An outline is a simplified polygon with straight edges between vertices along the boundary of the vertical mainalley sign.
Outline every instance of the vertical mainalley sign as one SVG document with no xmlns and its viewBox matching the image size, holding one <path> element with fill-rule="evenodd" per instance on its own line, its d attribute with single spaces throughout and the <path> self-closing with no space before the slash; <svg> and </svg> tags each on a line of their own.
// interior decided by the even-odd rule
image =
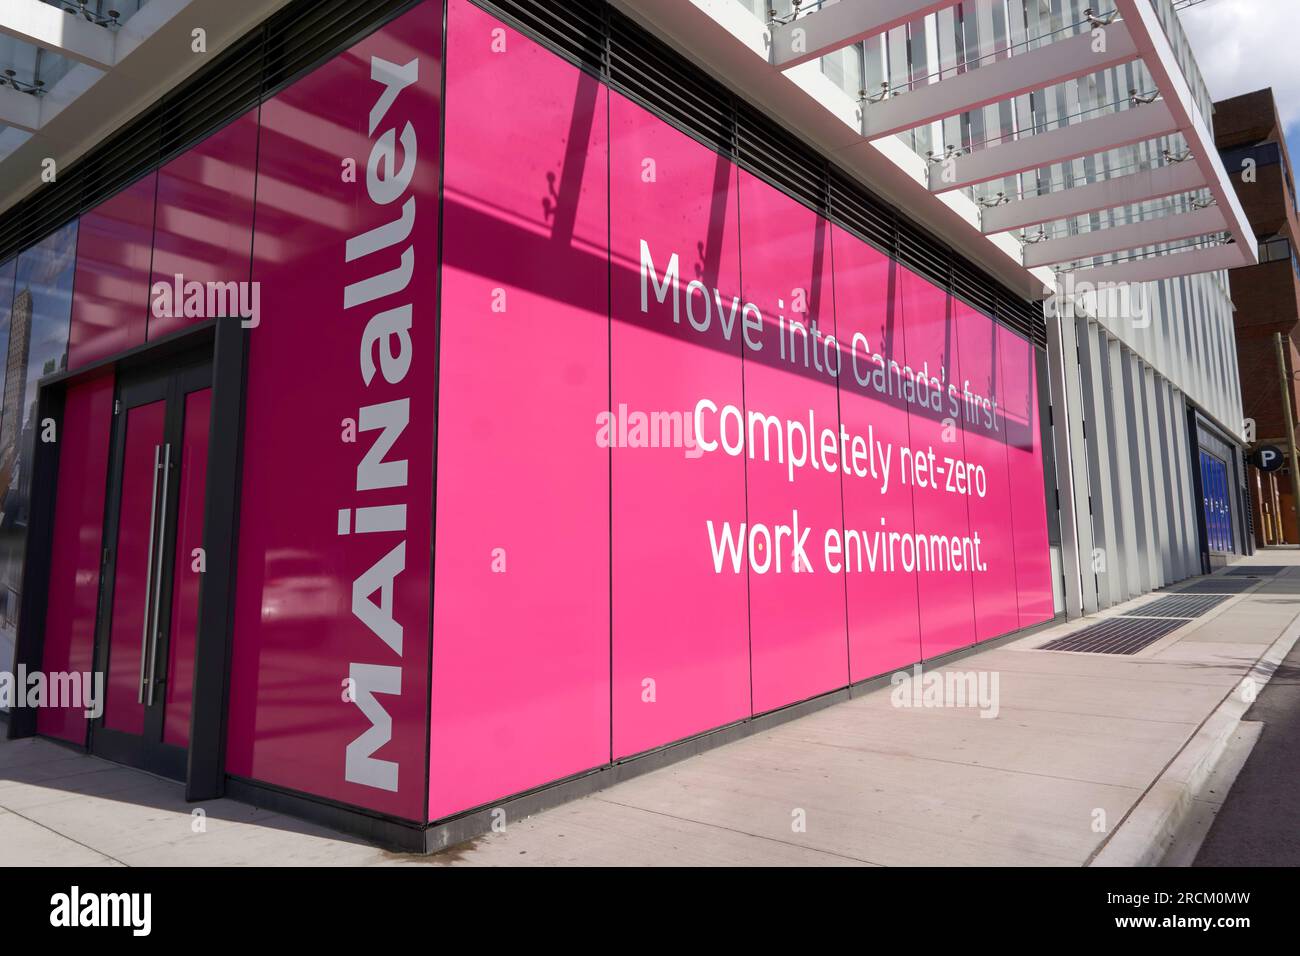
<svg viewBox="0 0 1300 956">
<path fill-rule="evenodd" d="M 426 2 L 268 100 L 261 109 L 253 278 L 261 287 L 261 324 L 250 333 L 235 633 L 227 772 L 410 819 L 423 820 L 427 769 L 428 650 L 435 373 L 442 53 L 441 4 Z"/>
</svg>

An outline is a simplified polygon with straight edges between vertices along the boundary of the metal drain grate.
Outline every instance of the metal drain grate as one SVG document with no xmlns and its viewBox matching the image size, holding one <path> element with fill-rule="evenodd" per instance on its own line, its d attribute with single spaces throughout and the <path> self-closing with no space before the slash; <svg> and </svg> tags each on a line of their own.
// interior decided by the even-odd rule
<svg viewBox="0 0 1300 956">
<path fill-rule="evenodd" d="M 1170 594 L 1133 610 L 1123 613 L 1125 617 L 1174 618 L 1190 619 L 1198 617 L 1230 598 L 1232 595 L 1214 594 Z"/>
<path fill-rule="evenodd" d="M 1240 593 L 1256 585 L 1258 581 L 1252 578 L 1242 577 L 1214 576 L 1216 577 L 1203 579 L 1186 584 L 1175 586 L 1169 593 L 1196 594 L 1235 594 Z"/>
<path fill-rule="evenodd" d="M 1037 648 L 1042 650 L 1069 651 L 1083 653 L 1131 655 L 1136 653 L 1186 624 L 1184 619 L 1115 617 L 1071 634 L 1053 640 Z"/>
<path fill-rule="evenodd" d="M 1250 566 L 1233 568 L 1226 571 L 1226 575 L 1245 577 L 1258 577 L 1275 576 L 1287 570 L 1286 566 L 1264 566 Z"/>
</svg>

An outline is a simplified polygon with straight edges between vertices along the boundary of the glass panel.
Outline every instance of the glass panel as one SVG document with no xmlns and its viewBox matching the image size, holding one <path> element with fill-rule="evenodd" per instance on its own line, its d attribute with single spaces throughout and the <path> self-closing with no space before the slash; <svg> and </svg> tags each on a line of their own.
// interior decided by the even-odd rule
<svg viewBox="0 0 1300 956">
<path fill-rule="evenodd" d="M 11 84 L 21 92 L 41 95 L 50 88 L 73 67 L 73 61 L 54 51 L 45 50 L 24 41 L 8 36 L 0 35 L 0 78 Z"/>
<path fill-rule="evenodd" d="M 6 354 L 3 405 L 0 414 L 0 620 L 0 661 L 11 662 L 16 628 L 30 495 L 30 468 L 35 442 L 35 399 L 39 378 L 65 368 L 70 318 L 77 225 L 75 220 L 18 256 Z"/>
<path fill-rule="evenodd" d="M 63 10 L 71 16 L 77 16 L 96 23 L 126 23 L 148 0 L 42 0 L 42 2 Z"/>
<path fill-rule="evenodd" d="M 35 92 L 38 96 L 51 89 L 75 66 L 76 62 L 56 50 L 43 49 L 32 44 L 9 36 L 0 36 L 0 76 L 23 92 Z M 115 30 L 124 23 L 144 5 L 145 0 L 42 0 L 46 4 L 65 11 L 69 17 L 79 18 L 108 30 Z"/>
<path fill-rule="evenodd" d="M 0 267 L 0 355 L 7 355 L 11 325 L 16 259 L 12 259 Z M 16 601 L 11 608 L 7 590 L 0 591 L 0 668 L 11 670 L 16 623 Z M 0 366 L 0 395 L 8 395 L 5 386 L 8 362 Z M 0 548 L 0 568 L 9 561 L 7 549 Z M 0 410 L 0 429 L 3 429 L 3 413 L 10 405 L 6 400 Z M 0 699 L 0 710 L 8 710 L 7 706 Z M 5 580 L 8 575 L 4 573 Z"/>
</svg>

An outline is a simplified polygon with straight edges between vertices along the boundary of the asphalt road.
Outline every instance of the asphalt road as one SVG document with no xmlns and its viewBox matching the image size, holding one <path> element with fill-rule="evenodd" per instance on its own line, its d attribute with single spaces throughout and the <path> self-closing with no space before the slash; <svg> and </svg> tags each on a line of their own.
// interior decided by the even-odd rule
<svg viewBox="0 0 1300 956">
<path fill-rule="evenodd" d="M 1296 645 L 1242 719 L 1264 723 L 1260 738 L 1232 786 L 1195 859 L 1193 866 L 1300 866 L 1300 644 Z"/>
</svg>

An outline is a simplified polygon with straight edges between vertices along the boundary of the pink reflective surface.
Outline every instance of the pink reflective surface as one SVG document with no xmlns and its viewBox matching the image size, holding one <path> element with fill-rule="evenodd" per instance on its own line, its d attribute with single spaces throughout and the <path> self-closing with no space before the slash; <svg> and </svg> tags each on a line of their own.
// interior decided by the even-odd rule
<svg viewBox="0 0 1300 956">
<path fill-rule="evenodd" d="M 749 577 L 750 590 L 753 708 L 757 714 L 847 684 L 848 650 L 843 577 L 828 572 L 822 559 L 824 533 L 842 528 L 840 474 L 810 467 L 797 468 L 792 481 L 786 464 L 759 455 L 746 457 L 750 532 L 760 525 L 770 530 L 773 540 L 756 539 Z M 808 424 L 808 459 L 816 460 L 816 435 L 827 429 L 838 436 L 839 424 L 835 377 L 815 366 L 825 338 L 836 332 L 829 223 L 746 172 L 740 174 L 743 298 L 757 305 L 763 316 L 761 351 L 746 350 L 743 363 L 745 411 Z M 803 538 L 808 563 L 797 573 L 794 538 Z M 791 345 L 790 323 L 800 322 L 807 332 Z M 791 531 L 777 543 L 777 528 L 784 526 Z"/>
<path fill-rule="evenodd" d="M 58 468 L 57 500 L 53 528 L 49 588 L 42 667 L 47 672 L 92 673 L 108 457 L 112 426 L 114 383 L 111 374 L 69 387 L 66 394 Z M 37 711 L 38 732 L 82 744 L 86 738 L 85 707 L 61 708 L 46 706 Z"/>
<path fill-rule="evenodd" d="M 164 441 L 165 399 L 124 410 L 126 424 L 112 598 L 107 671 L 105 678 L 106 697 L 103 721 L 105 728 L 138 734 L 143 731 L 144 707 L 138 698 L 141 685 L 141 660 L 150 575 L 152 521 L 161 521 L 161 514 L 153 515 L 157 453 Z M 159 558 L 155 553 L 151 556 L 155 569 Z"/>
<path fill-rule="evenodd" d="M 905 465 L 906 479 L 912 482 L 916 533 L 929 543 L 932 535 L 940 539 L 970 536 L 967 496 L 948 488 L 955 460 L 964 459 L 965 449 L 959 400 L 949 391 L 956 382 L 959 396 L 961 373 L 957 358 L 959 346 L 952 298 L 919 276 L 899 267 L 898 306 L 904 322 L 906 363 L 918 379 L 931 385 L 917 394 L 929 396 L 930 408 L 918 403 L 909 404 L 909 430 L 912 461 L 925 460 L 925 466 Z M 971 645 L 975 640 L 972 575 L 967 569 L 955 570 L 951 557 L 936 555 L 917 573 L 922 652 L 928 658 Z"/>
<path fill-rule="evenodd" d="M 960 301 L 953 300 L 960 344 L 966 459 L 981 470 L 984 492 L 968 496 L 968 510 L 971 529 L 980 533 L 983 569 L 974 571 L 974 596 L 976 638 L 981 641 L 1016 630 L 1019 625 L 1015 555 L 1012 536 L 1006 532 L 1012 523 L 1012 503 L 1007 461 L 1005 412 L 996 327 L 992 319 Z"/>
<path fill-rule="evenodd" d="M 1019 623 L 1023 628 L 1049 619 L 1055 615 L 1049 538 L 1044 497 L 1043 468 L 1035 357 L 1035 351 L 1028 341 L 1008 329 L 999 328 L 998 333 L 1007 417 L 1009 479 L 1012 499 L 1013 535 L 1019 595 Z"/>
<path fill-rule="evenodd" d="M 160 282 L 175 287 L 177 273 L 185 282 L 209 283 L 246 282 L 249 278 L 258 129 L 258 117 L 256 108 L 223 128 L 162 167 L 158 174 L 158 196 L 151 287 Z M 174 305 L 170 310 L 155 308 L 157 297 L 152 297 L 147 338 L 152 340 L 208 318 L 206 298 L 202 313 Z"/>
<path fill-rule="evenodd" d="M 605 90 L 595 81 L 506 27 L 493 43 L 496 21 L 464 0 L 452 0 L 448 16 L 445 207 L 432 694 L 430 816 L 436 818 L 605 763 L 610 759 L 609 676 L 609 450 L 596 442 L 596 415 L 608 405 L 607 139 Z"/>
<path fill-rule="evenodd" d="M 904 363 L 903 321 L 891 290 L 901 269 L 876 249 L 835 227 L 832 231 L 835 271 L 836 329 L 843 356 L 839 396 L 841 421 L 850 434 L 860 436 L 872 465 L 864 478 L 853 472 L 842 476 L 845 539 L 844 554 L 852 681 L 860 681 L 920 659 L 916 576 L 896 562 L 890 567 L 881 560 L 874 535 L 879 531 L 909 533 L 913 530 L 912 486 L 901 482 L 899 456 L 909 440 L 907 404 L 896 389 L 890 390 L 890 363 Z M 888 471 L 881 459 L 881 449 L 888 449 Z"/>
<path fill-rule="evenodd" d="M 150 174 L 107 200 L 81 217 L 78 228 L 73 304 L 68 347 L 68 369 L 77 369 L 143 343 L 145 337 L 154 213 L 156 175 Z"/>
<path fill-rule="evenodd" d="M 250 336 L 227 764 L 230 773 L 421 821 L 426 811 L 429 613 L 437 287 L 441 8 L 426 3 L 388 24 L 262 105 L 253 278 L 261 284 L 262 323 Z M 376 173 L 397 184 L 407 160 L 400 136 L 409 121 L 417 156 L 410 181 L 387 204 L 371 198 L 366 167 L 375 143 L 391 133 L 395 156 L 375 158 Z M 363 335 L 375 316 L 410 306 L 410 349 L 395 335 L 371 343 L 372 374 L 368 385 L 361 359 Z M 409 201 L 413 216 L 409 232 L 394 226 Z M 357 160 L 355 182 L 342 175 L 342 156 Z M 379 365 L 389 348 L 410 360 Z M 401 280 L 403 255 L 411 265 L 409 280 Z M 356 774 L 348 779 L 348 747 Z M 356 304 L 345 306 L 350 285 Z"/>
<path fill-rule="evenodd" d="M 163 737 L 165 743 L 188 747 L 200 589 L 203 572 L 195 570 L 193 550 L 202 547 L 205 496 L 212 389 L 204 388 L 185 395 L 181 460 L 176 479 L 179 492 L 176 531 L 176 544 L 168 651 Z"/>
<path fill-rule="evenodd" d="M 691 453 L 685 442 L 696 402 L 704 396 L 718 405 L 743 405 L 739 309 L 729 336 L 724 324 L 740 291 L 736 171 L 733 165 L 613 92 L 611 96 L 612 386 L 613 490 L 613 721 L 615 758 L 642 751 L 750 715 L 746 563 L 716 571 L 707 537 L 708 522 L 740 528 L 745 521 L 745 473 L 742 459 Z M 670 296 L 661 304 L 652 291 L 641 311 L 641 241 L 646 243 L 660 281 L 674 255 L 681 257 L 677 322 Z M 634 415 L 678 414 L 680 443 L 673 442 L 673 423 L 650 434 Z M 683 299 L 688 282 L 699 280 L 709 292 L 694 298 L 695 319 L 704 331 L 691 324 Z M 653 158 L 653 176 L 648 175 L 645 159 Z"/>
<path fill-rule="evenodd" d="M 441 817 L 1051 617 L 1052 599 L 1033 348 L 937 289 L 463 0 L 451 0 L 444 264 L 437 264 L 442 7 L 423 4 L 167 164 L 151 176 L 81 218 L 69 363 L 78 368 L 144 341 L 150 281 L 260 282 L 262 325 L 251 334 L 227 771 L 414 821 Z M 112 381 L 100 380 L 70 390 L 62 455 L 45 665 L 89 669 L 103 492 L 109 435 L 90 426 L 111 412 Z M 890 484 L 805 465 L 790 479 L 783 462 L 630 445 L 628 415 L 679 415 L 684 438 L 699 399 L 836 431 L 842 427 L 891 450 Z M 161 403 L 130 411 L 106 726 L 139 733 L 143 714 L 136 702 L 153 445 L 162 439 Z M 164 736 L 186 744 L 198 591 L 189 556 L 201 533 L 208 391 L 189 395 Z M 980 536 L 986 568 L 979 572 L 830 571 L 822 560 L 827 529 Z M 925 412 L 853 378 L 856 333 L 865 348 L 998 400 L 1001 424 L 962 423 L 962 407 Z M 715 572 L 706 525 L 792 525 L 796 509 L 813 570 L 794 574 L 788 538 L 780 542 L 782 570 L 758 573 L 771 552 Z M 366 163 L 378 138 L 410 121 L 420 155 L 410 187 L 386 203 L 369 195 Z M 978 498 L 905 483 L 900 455 L 905 446 L 982 466 L 987 492 Z M 409 303 L 411 365 L 392 378 L 357 361 L 367 322 Z M 406 464 L 403 482 L 358 490 L 363 459 L 381 432 L 355 430 L 363 409 L 404 402 L 408 417 L 381 460 Z M 778 316 L 837 337 L 842 375 L 791 360 Z M 642 310 L 641 242 L 661 276 L 677 254 L 682 311 L 651 296 Z M 347 778 L 347 751 L 368 738 L 372 761 L 397 766 L 396 790 Z M 345 308 L 345 289 L 401 269 L 409 246 L 412 267 L 401 291 Z M 358 666 L 399 672 L 399 688 L 348 701 L 344 683 Z M 415 214 L 409 233 L 349 260 L 347 247 L 398 223 L 409 197 Z M 401 548 L 401 568 L 389 588 L 356 595 L 353 584 Z M 368 127 L 388 77 L 416 60 L 419 77 Z M 740 307 L 750 300 L 766 317 L 761 352 L 743 348 Z M 41 732 L 83 740 L 81 713 L 42 711 Z M 402 508 L 401 529 L 360 531 L 360 508 Z M 148 320 L 151 341 L 209 316 L 183 313 Z M 390 181 L 402 166 L 405 143 L 377 164 Z M 375 620 L 398 626 L 401 650 L 375 633 Z M 697 332 L 687 312 L 709 302 L 711 324 Z M 442 370 L 435 361 L 440 267 Z M 432 535 L 436 432 L 437 542 Z M 340 175 L 342 158 L 356 161 L 356 179 Z M 613 411 L 602 445 L 598 416 Z"/>
</svg>

